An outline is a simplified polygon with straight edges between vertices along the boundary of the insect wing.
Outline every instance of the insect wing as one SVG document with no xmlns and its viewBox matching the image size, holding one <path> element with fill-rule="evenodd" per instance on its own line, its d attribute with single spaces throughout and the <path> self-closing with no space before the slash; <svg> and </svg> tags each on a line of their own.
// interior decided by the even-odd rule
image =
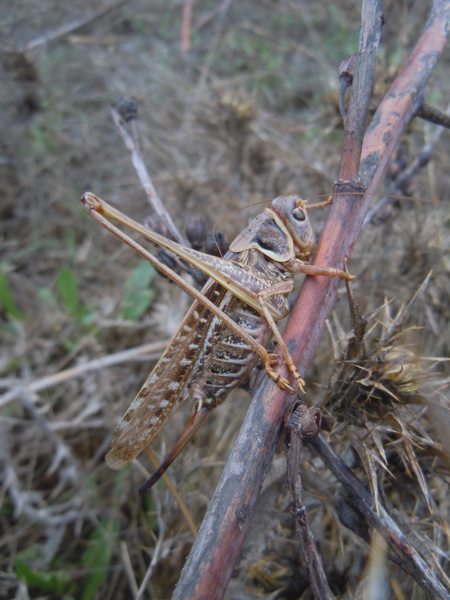
<svg viewBox="0 0 450 600">
<path fill-rule="evenodd" d="M 184 387 L 190 382 L 190 376 L 202 350 L 202 343 L 212 319 L 212 314 L 195 301 L 189 310 L 172 340 L 119 423 L 113 435 L 113 445 L 106 457 L 106 462 L 111 468 L 120 469 L 138 455 L 154 438 L 178 406 L 183 397 Z M 209 281 L 202 292 L 208 297 L 219 298 L 217 292 L 219 287 L 215 282 Z M 220 297 L 224 294 L 220 291 Z"/>
</svg>

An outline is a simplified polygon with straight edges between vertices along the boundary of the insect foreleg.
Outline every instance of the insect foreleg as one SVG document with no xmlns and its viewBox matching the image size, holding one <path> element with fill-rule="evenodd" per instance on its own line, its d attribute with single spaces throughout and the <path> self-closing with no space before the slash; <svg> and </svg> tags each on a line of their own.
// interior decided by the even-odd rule
<svg viewBox="0 0 450 600">
<path fill-rule="evenodd" d="M 283 339 L 273 316 L 274 312 L 268 300 L 273 296 L 286 294 L 293 290 L 287 290 L 288 282 L 281 282 L 268 289 L 264 290 L 257 294 L 257 299 L 261 307 L 262 312 L 267 322 L 271 329 L 285 360 L 286 366 L 295 379 L 297 386 L 301 392 L 304 392 L 304 381 L 299 374 L 288 348 Z M 319 267 L 312 265 L 306 264 L 299 259 L 294 259 L 289 265 L 289 270 L 295 272 L 301 272 L 309 275 L 318 276 L 337 277 L 348 281 L 355 278 L 346 271 L 329 267 Z"/>
<path fill-rule="evenodd" d="M 292 261 L 289 267 L 293 272 L 302 273 L 313 276 L 320 276 L 337 277 L 346 281 L 351 281 L 356 277 L 343 270 L 335 268 L 329 267 L 322 267 L 303 263 L 303 261 L 297 259 Z"/>
<path fill-rule="evenodd" d="M 270 289 L 265 292 L 263 292 L 258 295 L 258 300 L 260 304 L 262 312 L 274 336 L 283 355 L 285 362 L 287 368 L 293 376 L 299 391 L 304 392 L 304 387 L 305 383 L 298 372 L 298 371 L 287 346 L 283 339 L 281 334 L 266 302 L 266 298 L 274 294 Z"/>
</svg>

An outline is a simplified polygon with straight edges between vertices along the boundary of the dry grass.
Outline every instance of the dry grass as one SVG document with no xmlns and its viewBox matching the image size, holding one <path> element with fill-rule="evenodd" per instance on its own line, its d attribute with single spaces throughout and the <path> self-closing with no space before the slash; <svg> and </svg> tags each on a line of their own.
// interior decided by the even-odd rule
<svg viewBox="0 0 450 600">
<path fill-rule="evenodd" d="M 205 214 L 231 239 L 258 207 L 243 208 L 293 190 L 310 199 L 329 191 L 337 169 L 342 130 L 337 109 L 336 78 L 339 61 L 355 49 L 359 14 L 353 3 L 271 2 L 234 3 L 222 23 L 213 2 L 195 3 L 191 53 L 184 57 L 179 50 L 180 5 L 132 0 L 70 34 L 38 46 L 26 56 L 2 54 L 0 178 L 2 251 L 0 260 L 1 412 L 0 442 L 2 473 L 0 597 L 131 598 L 150 569 L 152 576 L 143 597 L 169 599 L 192 540 L 191 528 L 164 483 L 142 501 L 134 491 L 145 475 L 138 463 L 117 474 L 103 464 L 113 428 L 150 368 L 141 355 L 113 367 L 88 371 L 90 362 L 131 347 L 168 339 L 188 305 L 165 280 L 152 279 L 152 306 L 133 319 L 123 306 L 137 259 L 87 219 L 78 200 L 82 192 L 91 188 L 137 219 L 147 216 L 145 197 L 109 115 L 108 105 L 119 96 L 133 94 L 140 102 L 141 142 L 155 185 L 181 229 L 191 214 Z M 413 199 L 383 210 L 364 232 L 349 266 L 358 276 L 353 288 L 369 324 L 349 363 L 341 364 L 351 331 L 345 289 L 308 379 L 308 400 L 322 407 L 331 443 L 380 496 L 437 569 L 444 567 L 448 505 L 448 420 L 446 364 L 449 346 L 448 178 L 449 138 L 445 132 L 435 143 L 432 162 L 414 178 Z M 282 447 L 264 489 L 243 556 L 228 593 L 228 598 L 309 598 L 305 576 L 298 562 L 285 478 Z M 305 484 L 313 526 L 333 592 L 340 598 L 361 598 L 376 559 L 388 570 L 392 598 L 423 598 L 423 592 L 397 567 L 385 561 L 382 544 L 365 542 L 341 522 L 349 504 L 319 460 L 311 458 Z M 245 410 L 248 394 L 241 390 L 216 413 L 169 472 L 195 524 L 199 524 Z M 48 0 L 43 3 L 13 2 L 2 25 L 3 51 L 21 47 L 39 33 L 91 14 L 92 2 L 64 3 Z M 421 25 L 426 8 L 420 2 L 387 2 L 385 37 L 379 77 L 380 86 L 402 62 Z M 391 170 L 413 159 L 434 134 L 434 129 L 415 120 Z M 449 94 L 448 61 L 437 69 L 426 98 L 441 107 Z M 411 299 L 431 269 L 429 282 L 397 332 L 389 333 L 397 311 Z M 190 409 L 174 418 L 155 451 L 169 447 Z M 54 375 L 73 366 L 77 375 L 58 382 Z"/>
</svg>

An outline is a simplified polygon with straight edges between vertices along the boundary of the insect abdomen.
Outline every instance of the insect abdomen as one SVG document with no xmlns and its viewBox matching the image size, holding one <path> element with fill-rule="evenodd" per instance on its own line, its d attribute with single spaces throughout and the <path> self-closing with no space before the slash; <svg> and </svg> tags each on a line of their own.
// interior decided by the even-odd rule
<svg viewBox="0 0 450 600">
<path fill-rule="evenodd" d="M 211 337 L 209 351 L 204 363 L 203 369 L 204 385 L 203 391 L 206 403 L 213 406 L 220 404 L 225 400 L 229 392 L 240 383 L 242 379 L 246 377 L 257 361 L 257 358 L 250 346 L 220 323 L 216 322 L 216 328 Z M 230 316 L 248 333 L 262 344 L 266 343 L 270 333 L 265 320 L 258 313 L 235 298 L 231 298 L 225 312 Z"/>
</svg>

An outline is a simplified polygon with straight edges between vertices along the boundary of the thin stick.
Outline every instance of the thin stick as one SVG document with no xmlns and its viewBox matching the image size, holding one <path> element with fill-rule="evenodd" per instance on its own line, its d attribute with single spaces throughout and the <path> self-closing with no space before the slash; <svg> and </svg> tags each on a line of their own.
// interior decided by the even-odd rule
<svg viewBox="0 0 450 600">
<path fill-rule="evenodd" d="M 156 513 L 158 525 L 158 539 L 155 548 L 154 547 L 152 558 L 136 595 L 134 600 L 141 600 L 144 596 L 147 596 L 148 588 L 152 575 L 161 555 L 163 541 L 164 539 L 166 528 L 164 520 L 161 514 L 161 504 L 157 496 L 155 497 L 156 509 Z"/>
<path fill-rule="evenodd" d="M 177 488 L 173 481 L 167 473 L 163 473 L 162 477 L 167 487 L 171 493 L 183 516 L 194 538 L 197 536 L 197 528 L 193 518 L 189 509 L 183 500 L 177 489 Z M 149 459 L 156 468 L 158 468 L 161 462 L 151 448 L 147 447 L 145 451 Z"/>
<path fill-rule="evenodd" d="M 13 50 L 14 52 L 21 53 L 28 52 L 48 43 L 65 36 L 85 26 L 93 21 L 118 8 L 130 0 L 120 0 L 108 6 L 104 6 L 96 12 L 68 22 L 60 26 L 50 30 L 45 33 L 33 38 L 22 46 Z"/>
<path fill-rule="evenodd" d="M 223 37 L 223 33 L 225 25 L 225 21 L 233 0 L 221 0 L 219 8 L 217 12 L 217 18 L 215 26 L 215 39 L 205 59 L 201 69 L 199 78 L 197 83 L 197 87 L 194 100 L 197 100 L 209 75 L 210 70 L 216 56 Z M 196 105 L 195 101 L 193 105 Z"/>
<path fill-rule="evenodd" d="M 111 110 L 111 116 L 125 144 L 131 155 L 132 163 L 144 189 L 145 193 L 150 205 L 158 216 L 165 227 L 169 236 L 183 246 L 188 246 L 187 242 L 178 230 L 166 209 L 154 186 L 149 173 L 146 167 L 139 144 L 137 130 L 135 124 L 137 113 L 137 106 L 135 106 L 135 113 L 133 117 L 128 120 L 131 130 L 131 135 L 127 130 L 124 118 L 114 106 Z"/>
<path fill-rule="evenodd" d="M 28 392 L 36 393 L 74 378 L 79 377 L 88 372 L 94 371 L 131 361 L 138 360 L 145 358 L 149 360 L 157 359 L 170 340 L 163 340 L 165 341 L 151 343 L 131 348 L 93 360 L 35 380 L 29 383 L 12 382 L 13 388 L 7 392 L 0 396 L 0 407 L 5 405 L 14 400 L 22 394 L 25 389 Z"/>
<path fill-rule="evenodd" d="M 181 26 L 181 48 L 182 52 L 186 54 L 190 51 L 191 45 L 191 34 L 192 18 L 193 6 L 194 0 L 184 0 L 182 9 Z"/>
<path fill-rule="evenodd" d="M 417 112 L 417 116 L 432 123 L 440 126 L 444 128 L 450 129 L 450 117 L 447 113 L 429 105 L 425 103 L 422 103 Z"/>
<path fill-rule="evenodd" d="M 125 572 L 133 595 L 134 597 L 138 592 L 138 587 L 130 557 L 127 544 L 124 540 L 120 544 L 120 553 L 124 567 Z"/>
<path fill-rule="evenodd" d="M 304 404 L 296 403 L 292 409 L 286 430 L 287 462 L 287 475 L 288 483 L 294 502 L 293 512 L 296 530 L 299 541 L 301 558 L 306 567 L 313 595 L 318 600 L 332 600 L 333 596 L 330 590 L 320 557 L 309 523 L 303 497 L 303 487 L 301 477 L 301 456 L 304 443 L 308 443 L 318 434 L 320 425 L 320 414 L 317 408 L 308 409 Z"/>
</svg>

